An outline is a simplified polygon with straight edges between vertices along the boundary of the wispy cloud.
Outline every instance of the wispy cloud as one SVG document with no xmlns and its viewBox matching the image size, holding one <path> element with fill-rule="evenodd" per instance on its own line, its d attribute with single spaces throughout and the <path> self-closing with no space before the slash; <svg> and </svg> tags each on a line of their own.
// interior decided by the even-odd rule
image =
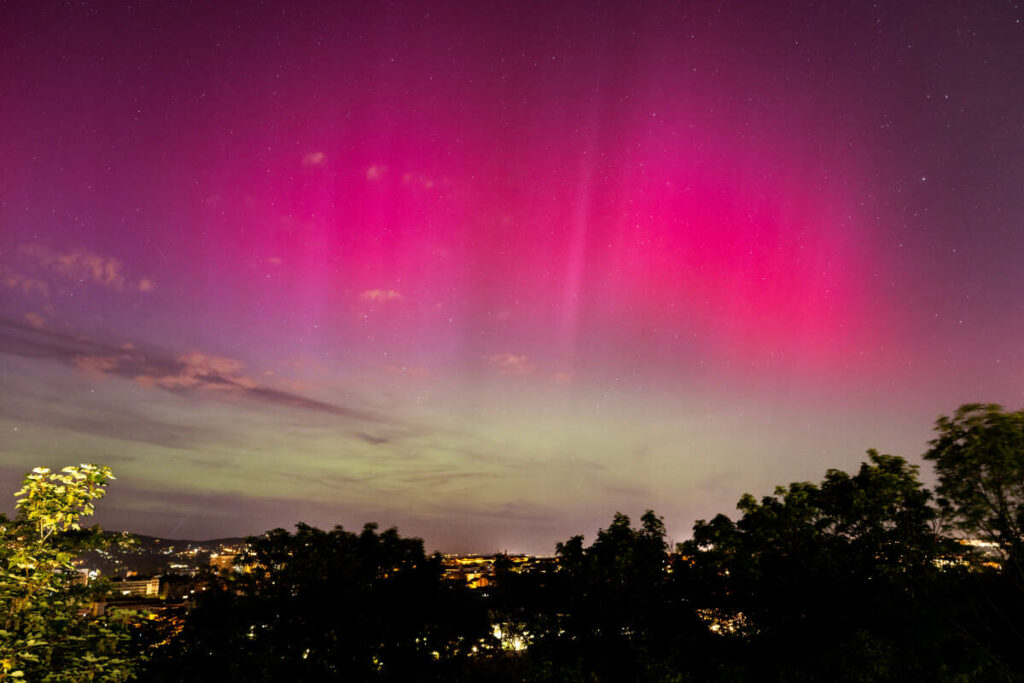
<svg viewBox="0 0 1024 683">
<path fill-rule="evenodd" d="M 326 155 L 321 151 L 320 151 L 306 153 L 302 160 L 302 165 L 306 167 L 319 167 L 324 165 L 326 161 Z"/>
<path fill-rule="evenodd" d="M 116 291 L 133 291 L 150 292 L 155 288 L 155 284 L 151 279 L 131 280 L 125 276 L 122 262 L 115 257 L 102 255 L 85 249 L 75 249 L 60 252 L 40 244 L 21 245 L 18 251 L 21 257 L 36 266 L 67 279 L 94 284 Z"/>
<path fill-rule="evenodd" d="M 198 351 L 175 355 L 158 350 L 141 350 L 133 346 L 104 344 L 85 338 L 33 327 L 16 321 L 0 320 L 0 353 L 40 359 L 51 359 L 87 372 L 133 380 L 143 386 L 161 389 L 173 393 L 199 393 L 237 397 L 261 403 L 323 413 L 361 421 L 379 422 L 381 418 L 365 408 L 344 405 L 312 398 L 290 391 L 262 384 L 243 372 L 243 364 L 239 360 L 208 355 Z"/>
<path fill-rule="evenodd" d="M 399 301 L 405 297 L 399 292 L 392 289 L 373 289 L 364 291 L 359 295 L 362 301 L 378 303 Z"/>
<path fill-rule="evenodd" d="M 99 436 L 111 440 L 150 444 L 174 450 L 194 450 L 225 442 L 230 438 L 227 430 L 205 425 L 191 424 L 180 424 L 149 416 L 123 405 L 98 407 L 95 403 L 85 406 L 61 399 L 58 394 L 23 398 L 19 396 L 0 402 L 0 415 L 24 423 L 69 430 L 76 433 Z"/>
<path fill-rule="evenodd" d="M 419 173 L 406 172 L 402 176 L 402 180 L 403 184 L 421 187 L 425 189 L 430 189 L 434 187 L 435 181 L 429 176 Z"/>
<path fill-rule="evenodd" d="M 530 374 L 533 370 L 533 366 L 525 355 L 518 355 L 510 353 L 497 353 L 485 356 L 485 360 L 502 375 L 511 376 L 519 376 Z"/>
<path fill-rule="evenodd" d="M 45 281 L 25 275 L 12 269 L 6 265 L 0 264 L 0 282 L 4 287 L 21 292 L 25 294 L 33 294 L 45 297 L 49 296 L 49 286 Z"/>
<path fill-rule="evenodd" d="M 351 435 L 360 440 L 372 445 L 381 445 L 391 443 L 392 439 L 386 436 L 380 436 L 371 434 L 364 432 L 360 432 L 356 431 Z"/>
<path fill-rule="evenodd" d="M 116 370 L 119 361 L 117 356 L 75 356 L 73 360 L 74 365 L 82 371 L 90 373 L 102 374 L 109 373 Z"/>
<path fill-rule="evenodd" d="M 171 369 L 177 371 L 154 374 L 136 374 L 133 379 L 145 386 L 159 386 L 168 390 L 198 388 L 218 390 L 228 390 L 234 387 L 252 388 L 256 386 L 253 380 L 241 374 L 243 364 L 238 360 L 220 357 L 212 357 L 197 351 L 176 357 L 177 365 Z M 86 360 L 104 363 L 110 360 L 98 357 L 76 358 L 77 362 Z M 168 368 L 156 368 L 163 371 Z"/>
</svg>

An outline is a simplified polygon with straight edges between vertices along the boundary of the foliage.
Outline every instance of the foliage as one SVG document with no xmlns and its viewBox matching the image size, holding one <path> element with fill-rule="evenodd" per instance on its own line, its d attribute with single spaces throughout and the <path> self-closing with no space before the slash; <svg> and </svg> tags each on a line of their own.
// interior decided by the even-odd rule
<svg viewBox="0 0 1024 683">
<path fill-rule="evenodd" d="M 124 681 L 132 678 L 138 661 L 130 655 L 128 646 L 130 613 L 115 613 L 109 617 L 89 618 L 83 615 L 89 605 L 86 588 L 76 585 L 72 557 L 80 550 L 103 543 L 98 528 L 82 531 L 79 521 L 94 511 L 93 501 L 103 496 L 108 481 L 114 478 L 109 468 L 85 464 L 55 473 L 46 468 L 37 468 L 27 475 L 16 504 L 18 514 L 15 520 L 0 519 L 0 670 L 4 680 L 57 681 Z"/>
<path fill-rule="evenodd" d="M 949 546 L 934 533 L 935 508 L 930 504 L 931 493 L 917 480 L 917 469 L 900 458 L 871 451 L 856 475 L 829 469 L 822 484 L 793 483 L 758 501 L 747 493 L 737 503 L 742 516 L 736 523 L 724 515 L 695 524 L 693 539 L 680 548 L 687 561 L 680 563 L 678 575 L 688 583 L 695 607 L 743 615 L 739 634 L 758 654 L 749 660 L 759 662 L 758 678 L 857 680 L 896 680 L 935 678 L 944 661 L 940 644 L 956 641 L 954 625 L 940 619 L 938 598 L 947 579 L 935 562 L 949 553 Z"/>
<path fill-rule="evenodd" d="M 940 417 L 935 428 L 937 434 L 924 458 L 934 463 L 939 482 L 939 503 L 947 531 L 996 543 L 1003 556 L 998 571 L 972 572 L 959 586 L 965 597 L 957 617 L 979 645 L 995 653 L 1009 668 L 1024 672 L 1024 549 L 1024 411 L 1010 412 L 995 404 L 965 404 L 951 416 Z"/>
<path fill-rule="evenodd" d="M 959 408 L 952 417 L 942 416 L 936 423 L 937 438 L 930 442 L 931 449 L 923 456 L 934 463 L 939 479 L 938 492 L 951 527 L 970 535 L 977 535 L 999 544 L 1018 573 L 1024 566 L 1024 447 L 1024 411 L 1006 412 L 997 404 L 967 404 Z"/>
<path fill-rule="evenodd" d="M 537 645 L 532 656 L 544 662 L 545 675 L 534 674 L 538 680 L 589 680 L 592 673 L 598 680 L 635 681 L 662 680 L 661 669 L 674 669 L 678 655 L 685 656 L 693 647 L 692 641 L 698 635 L 698 626 L 692 611 L 682 603 L 667 576 L 668 557 L 665 526 L 662 519 L 649 510 L 641 517 L 640 528 L 634 528 L 628 516 L 617 512 L 608 528 L 599 530 L 593 543 L 586 548 L 582 536 L 575 536 L 555 547 L 561 568 L 557 612 L 562 615 L 556 632 L 548 631 Z"/>
<path fill-rule="evenodd" d="M 648 618 L 658 609 L 667 560 L 664 521 L 649 510 L 642 516 L 640 529 L 632 529 L 630 517 L 616 512 L 610 527 L 599 530 L 593 545 L 583 548 L 583 536 L 576 536 L 556 546 L 556 553 L 570 586 L 567 596 L 575 636 L 614 636 L 625 632 L 636 633 L 645 630 Z"/>
<path fill-rule="evenodd" d="M 339 526 L 328 532 L 300 523 L 294 535 L 280 528 L 249 540 L 251 550 L 237 561 L 247 571 L 235 574 L 222 588 L 209 591 L 189 617 L 181 638 L 152 666 L 150 680 L 404 680 L 446 680 L 445 667 L 454 668 L 469 655 L 473 646 L 488 637 L 487 613 L 463 588 L 442 583 L 440 556 L 426 557 L 421 539 L 403 538 L 393 528 L 377 534 L 376 525 L 367 524 L 358 535 Z"/>
</svg>

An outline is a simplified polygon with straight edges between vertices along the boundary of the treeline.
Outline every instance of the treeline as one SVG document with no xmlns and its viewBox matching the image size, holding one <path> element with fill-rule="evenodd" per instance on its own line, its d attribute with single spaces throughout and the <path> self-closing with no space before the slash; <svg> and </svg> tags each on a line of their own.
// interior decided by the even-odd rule
<svg viewBox="0 0 1024 683">
<path fill-rule="evenodd" d="M 219 579 L 180 620 L 136 621 L 129 646 L 116 639 L 119 667 L 145 681 L 653 681 L 1010 681 L 1024 678 L 1024 412 L 1008 412 L 995 405 L 967 405 L 939 420 L 925 460 L 933 464 L 939 484 L 933 493 L 922 485 L 916 468 L 901 458 L 872 451 L 856 473 L 828 470 L 820 483 L 793 483 L 759 499 L 744 494 L 735 515 L 697 521 L 691 540 L 669 549 L 663 521 L 650 510 L 636 524 L 618 513 L 589 546 L 580 535 L 557 544 L 558 568 L 521 573 L 509 558 L 496 559 L 494 581 L 484 592 L 442 579 L 441 557 L 426 555 L 422 542 L 369 524 L 359 532 L 317 529 L 300 524 L 294 533 L 278 529 L 255 538 L 238 563 L 249 569 Z M 962 538 L 983 539 L 995 544 L 987 553 L 960 542 Z"/>
<path fill-rule="evenodd" d="M 916 468 L 901 458 L 872 451 L 856 473 L 829 470 L 820 483 L 794 483 L 760 499 L 743 495 L 736 520 L 725 515 L 696 522 L 692 540 L 668 549 L 663 521 L 649 510 L 636 525 L 619 513 L 588 547 L 580 535 L 557 545 L 558 571 L 516 573 L 511 562 L 498 560 L 494 584 L 484 593 L 442 581 L 440 558 L 425 555 L 422 542 L 368 525 L 359 533 L 299 526 L 294 534 L 278 529 L 254 540 L 246 563 L 257 570 L 236 575 L 200 600 L 177 637 L 150 662 L 150 680 L 585 681 L 911 681 L 1013 680 L 1024 673 L 1024 590 L 1021 567 L 1024 526 L 1024 413 L 1004 412 L 999 406 L 969 405 L 937 423 L 937 435 L 924 459 L 934 463 L 940 484 L 934 494 L 922 485 Z M 999 554 L 991 558 L 954 539 L 958 536 L 995 541 Z"/>
</svg>

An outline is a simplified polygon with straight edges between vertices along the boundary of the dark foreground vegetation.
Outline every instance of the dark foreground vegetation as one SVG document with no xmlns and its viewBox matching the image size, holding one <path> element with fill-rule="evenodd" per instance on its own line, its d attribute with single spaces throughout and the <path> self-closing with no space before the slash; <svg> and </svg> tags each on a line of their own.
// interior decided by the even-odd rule
<svg viewBox="0 0 1024 683">
<path fill-rule="evenodd" d="M 235 561 L 240 570 L 219 577 L 188 612 L 175 619 L 149 620 L 131 615 L 112 620 L 76 618 L 69 586 L 35 586 L 60 575 L 68 560 L 66 548 L 80 538 L 54 490 L 38 490 L 15 521 L 4 520 L 1 654 L 4 676 L 48 680 L 241 681 L 1010 681 L 1024 678 L 1024 412 L 1006 412 L 998 406 L 968 405 L 939 422 L 925 459 L 934 465 L 939 483 L 934 494 L 922 486 L 916 469 L 901 458 L 872 452 L 856 473 L 829 470 L 820 483 L 794 483 L 760 499 L 744 494 L 735 519 L 722 515 L 695 523 L 693 539 L 670 550 L 661 518 L 648 511 L 636 525 L 619 513 L 588 547 L 579 535 L 557 545 L 558 568 L 525 572 L 499 557 L 493 584 L 476 592 L 442 578 L 441 558 L 425 554 L 422 542 L 368 525 L 360 532 L 324 531 L 300 524 L 293 534 L 279 529 L 250 540 L 249 550 Z M 99 469 L 89 472 L 93 498 L 109 473 Z M 995 544 L 985 555 L 958 538 L 982 539 Z M 96 670 L 85 678 L 83 661 Z M 50 502 L 40 514 L 33 505 Z"/>
</svg>

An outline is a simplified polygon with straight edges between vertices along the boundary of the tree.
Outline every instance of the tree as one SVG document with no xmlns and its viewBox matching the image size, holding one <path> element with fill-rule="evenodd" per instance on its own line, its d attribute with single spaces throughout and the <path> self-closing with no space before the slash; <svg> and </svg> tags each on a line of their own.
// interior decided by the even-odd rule
<svg viewBox="0 0 1024 683">
<path fill-rule="evenodd" d="M 641 518 L 640 528 L 634 528 L 628 516 L 617 512 L 608 528 L 599 530 L 593 544 L 585 548 L 582 536 L 575 536 L 555 547 L 561 568 L 562 598 L 560 609 L 565 615 L 558 634 L 545 644 L 553 667 L 558 666 L 551 679 L 577 676 L 588 680 L 646 681 L 660 679 L 662 670 L 677 668 L 679 658 L 688 656 L 693 649 L 692 640 L 697 631 L 693 611 L 678 599 L 667 576 L 668 548 L 663 520 L 649 509 Z"/>
<path fill-rule="evenodd" d="M 997 404 L 967 404 L 960 407 L 952 417 L 939 417 L 935 429 L 939 436 L 930 442 L 931 449 L 923 456 L 934 463 L 940 482 L 937 489 L 950 526 L 963 532 L 997 543 L 1018 575 L 1024 572 L 1024 411 L 1007 412 Z"/>
<path fill-rule="evenodd" d="M 686 559 L 676 572 L 690 587 L 694 607 L 704 610 L 722 610 L 730 618 L 742 613 L 745 639 L 752 649 L 744 657 L 757 667 L 746 676 L 759 679 L 882 680 L 935 679 L 948 664 L 945 658 L 959 642 L 955 627 L 942 619 L 938 595 L 947 578 L 934 562 L 946 554 L 948 545 L 934 533 L 935 510 L 930 493 L 917 478 L 917 469 L 901 458 L 871 451 L 855 475 L 830 469 L 820 485 L 804 482 L 790 484 L 759 500 L 746 493 L 737 504 L 742 515 L 736 523 L 724 515 L 695 524 L 693 540 L 679 548 Z"/>
<path fill-rule="evenodd" d="M 232 575 L 222 587 L 207 591 L 187 617 L 181 635 L 154 660 L 146 679 L 156 681 L 385 680 L 404 681 L 451 680 L 479 643 L 490 635 L 486 611 L 463 586 L 442 582 L 440 557 L 425 555 L 422 539 L 401 537 L 394 528 L 378 533 L 376 524 L 366 524 L 360 533 L 352 533 L 339 526 L 328 532 L 300 523 L 294 534 L 279 528 L 249 539 L 249 550 L 235 561 L 244 571 Z"/>
<path fill-rule="evenodd" d="M 563 543 L 557 544 L 556 551 L 563 569 L 574 587 L 570 595 L 578 598 L 572 610 L 577 637 L 602 636 L 613 638 L 624 632 L 633 633 L 641 629 L 657 602 L 657 595 L 664 582 L 664 571 L 667 559 L 664 522 L 651 511 L 646 511 L 641 520 L 641 529 L 632 529 L 630 517 L 616 512 L 610 527 L 598 531 L 597 537 L 590 547 L 584 549 L 582 536 L 576 536 Z"/>
<path fill-rule="evenodd" d="M 965 404 L 951 416 L 939 417 L 935 428 L 937 435 L 924 457 L 934 463 L 939 482 L 939 503 L 947 530 L 996 543 L 1004 556 L 1000 571 L 972 571 L 958 587 L 964 596 L 959 616 L 966 630 L 976 635 L 978 641 L 1000 658 L 1009 670 L 1024 671 L 1024 571 L 1024 411 L 1010 412 L 995 404 Z"/>
<path fill-rule="evenodd" d="M 58 473 L 39 467 L 27 475 L 22 489 L 16 492 L 18 515 L 13 521 L 0 516 L 0 671 L 4 679 L 56 682 L 103 681 L 125 681 L 133 677 L 139 659 L 130 655 L 129 613 L 115 613 L 109 617 L 89 618 L 83 615 L 88 605 L 86 589 L 75 585 L 72 558 L 77 552 L 103 543 L 98 527 L 83 531 L 78 521 L 94 511 L 93 501 L 103 496 L 108 481 L 114 478 L 108 468 L 86 464 L 68 467 Z"/>
</svg>

